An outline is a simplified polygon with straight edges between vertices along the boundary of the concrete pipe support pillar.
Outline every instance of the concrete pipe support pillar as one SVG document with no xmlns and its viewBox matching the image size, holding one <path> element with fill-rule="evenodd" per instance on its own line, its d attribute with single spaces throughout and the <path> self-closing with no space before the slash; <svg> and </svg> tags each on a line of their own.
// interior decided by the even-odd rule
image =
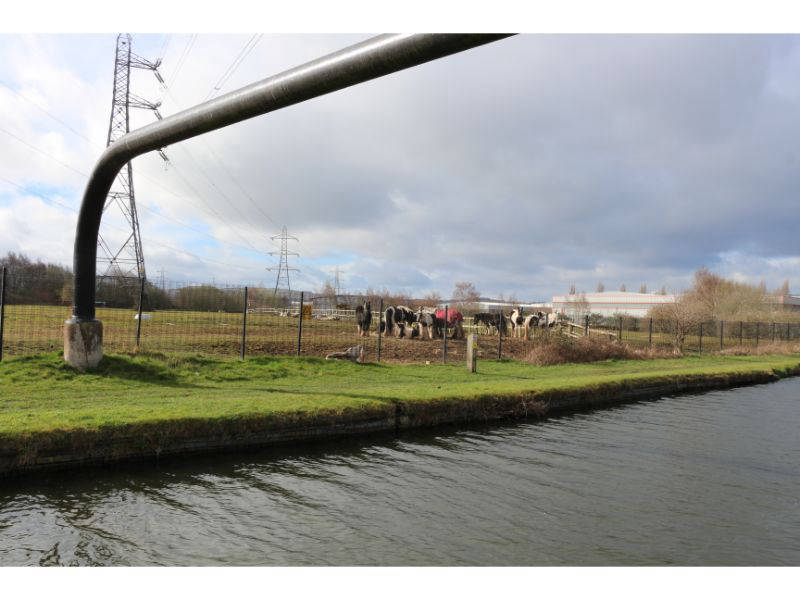
<svg viewBox="0 0 800 600">
<path fill-rule="evenodd" d="M 103 329 L 102 322 L 96 319 L 84 321 L 73 318 L 65 321 L 64 332 L 64 355 L 65 361 L 75 368 L 82 370 L 96 367 L 99 363 L 103 356 L 102 337 Z"/>
</svg>

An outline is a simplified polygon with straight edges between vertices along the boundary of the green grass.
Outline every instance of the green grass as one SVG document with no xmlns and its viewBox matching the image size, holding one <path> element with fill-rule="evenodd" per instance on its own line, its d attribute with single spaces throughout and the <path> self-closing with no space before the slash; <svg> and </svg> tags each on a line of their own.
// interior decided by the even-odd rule
<svg viewBox="0 0 800 600">
<path fill-rule="evenodd" d="M 0 363 L 0 441 L 31 434 L 73 430 L 94 431 L 104 428 L 188 420 L 227 420 L 253 417 L 291 419 L 297 415 L 338 414 L 384 408 L 398 402 L 409 403 L 555 390 L 588 389 L 604 384 L 673 376 L 782 371 L 800 366 L 800 356 L 709 356 L 637 361 L 619 361 L 539 367 L 511 361 L 480 361 L 478 374 L 469 374 L 462 365 L 364 365 L 311 358 L 254 358 L 243 361 L 204 357 L 131 356 L 107 355 L 97 370 L 82 375 L 66 365 L 57 353 L 8 360 Z"/>
</svg>

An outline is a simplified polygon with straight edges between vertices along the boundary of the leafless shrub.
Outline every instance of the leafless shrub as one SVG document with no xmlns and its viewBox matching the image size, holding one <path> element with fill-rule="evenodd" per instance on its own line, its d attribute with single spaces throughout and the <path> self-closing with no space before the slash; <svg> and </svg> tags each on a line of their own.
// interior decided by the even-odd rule
<svg viewBox="0 0 800 600">
<path fill-rule="evenodd" d="M 674 357 L 680 355 L 679 353 L 640 348 L 636 348 L 613 340 L 609 340 L 599 337 L 590 337 L 574 338 L 557 335 L 553 335 L 541 340 L 526 357 L 524 361 L 541 366 L 570 363 L 579 363 L 594 362 L 613 359 L 644 360 L 648 359 Z"/>
</svg>

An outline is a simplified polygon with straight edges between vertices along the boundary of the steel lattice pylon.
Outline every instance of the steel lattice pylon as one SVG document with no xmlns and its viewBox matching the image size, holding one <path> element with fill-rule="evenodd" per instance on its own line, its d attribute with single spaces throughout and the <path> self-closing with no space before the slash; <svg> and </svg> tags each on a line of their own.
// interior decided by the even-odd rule
<svg viewBox="0 0 800 600">
<path fill-rule="evenodd" d="M 288 256 L 299 256 L 298 252 L 292 252 L 288 251 L 288 240 L 299 241 L 296 237 L 288 235 L 286 226 L 283 226 L 281 234 L 270 237 L 273 240 L 279 239 L 281 242 L 281 248 L 280 252 L 269 252 L 270 255 L 280 254 L 279 265 L 276 267 L 270 267 L 266 269 L 272 271 L 277 271 L 276 283 L 274 293 L 275 295 L 283 282 L 285 284 L 285 289 L 291 292 L 290 283 L 289 272 L 294 271 L 299 272 L 299 269 L 290 267 L 288 263 Z"/>
<path fill-rule="evenodd" d="M 130 228 L 130 233 L 120 247 L 110 246 L 102 235 L 98 235 L 97 270 L 99 277 L 121 279 L 142 279 L 146 277 L 145 266 L 134 189 L 132 163 L 128 162 L 119 173 L 114 185 L 108 195 L 104 208 L 104 214 L 110 210 L 120 210 Z M 157 118 L 162 119 L 158 109 L 161 102 L 149 102 L 131 93 L 130 88 L 131 68 L 139 68 L 153 71 L 159 81 L 164 82 L 157 70 L 161 60 L 151 62 L 133 53 L 131 49 L 131 36 L 127 34 L 119 34 L 117 38 L 114 71 L 112 107 L 107 140 L 107 147 L 130 131 L 129 108 L 142 108 L 154 111 Z"/>
</svg>

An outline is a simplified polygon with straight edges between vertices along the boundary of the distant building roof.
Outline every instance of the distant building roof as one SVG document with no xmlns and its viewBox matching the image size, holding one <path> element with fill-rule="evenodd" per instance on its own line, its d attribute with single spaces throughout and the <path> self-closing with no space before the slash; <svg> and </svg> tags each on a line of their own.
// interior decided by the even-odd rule
<svg viewBox="0 0 800 600">
<path fill-rule="evenodd" d="M 644 303 L 649 304 L 656 304 L 673 303 L 676 299 L 676 295 L 672 294 L 665 294 L 611 291 L 599 292 L 579 294 L 571 294 L 560 296 L 553 296 L 553 302 L 571 303 L 580 302 L 584 300 L 590 304 L 601 303 L 621 304 L 630 303 L 640 304 Z"/>
<path fill-rule="evenodd" d="M 514 309 L 512 308 L 533 309 L 549 308 L 552 304 L 548 302 L 521 302 L 517 301 L 513 302 L 488 298 L 481 298 L 476 301 L 465 303 L 459 300 L 445 300 L 440 302 L 437 306 L 442 308 L 446 305 L 465 304 L 473 305 L 485 310 L 504 308 Z"/>
<path fill-rule="evenodd" d="M 573 294 L 554 296 L 552 301 L 554 310 L 561 312 L 585 309 L 592 313 L 599 313 L 607 316 L 619 313 L 630 314 L 636 316 L 644 316 L 654 306 L 673 303 L 677 300 L 675 294 L 665 294 L 610 291 L 579 294 Z M 583 306 L 584 302 L 589 307 Z"/>
</svg>

